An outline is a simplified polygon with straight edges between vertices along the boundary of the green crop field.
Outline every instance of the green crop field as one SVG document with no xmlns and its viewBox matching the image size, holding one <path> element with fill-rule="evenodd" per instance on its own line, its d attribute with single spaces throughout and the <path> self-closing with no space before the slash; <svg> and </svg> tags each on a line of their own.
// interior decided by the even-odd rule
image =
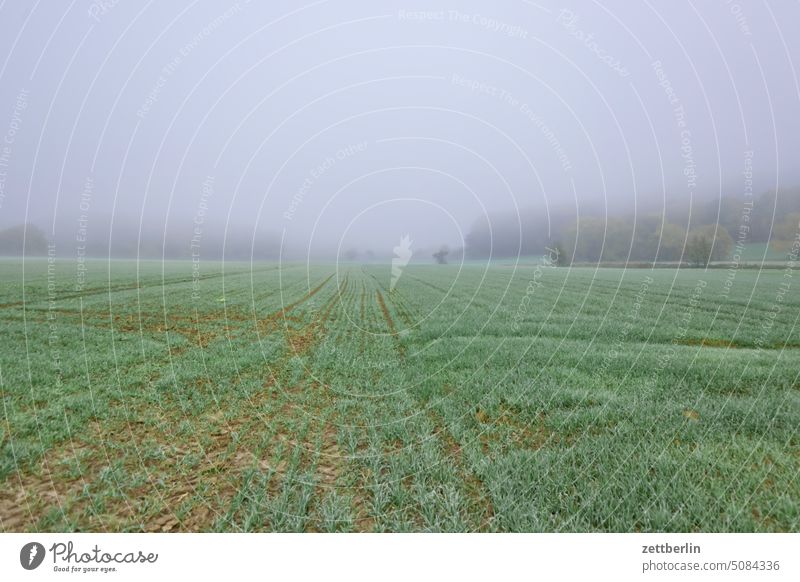
<svg viewBox="0 0 800 582">
<path fill-rule="evenodd" d="M 4 531 L 792 531 L 800 530 L 800 295 L 790 270 L 612 269 L 494 266 L 408 266 L 391 292 L 389 265 L 202 264 L 197 272 L 189 262 L 92 261 L 81 279 L 75 263 L 3 260 L 0 265 L 2 423 L 0 427 L 0 525 Z"/>
</svg>

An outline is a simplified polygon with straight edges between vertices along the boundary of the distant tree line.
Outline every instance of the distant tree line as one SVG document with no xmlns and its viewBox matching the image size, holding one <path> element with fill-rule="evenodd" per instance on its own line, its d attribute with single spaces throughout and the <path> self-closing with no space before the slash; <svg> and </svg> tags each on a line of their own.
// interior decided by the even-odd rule
<svg viewBox="0 0 800 582">
<path fill-rule="evenodd" d="M 21 256 L 23 252 L 27 255 L 36 256 L 45 255 L 47 252 L 48 240 L 43 231 L 35 225 L 31 224 L 21 224 L 0 230 L 0 256 Z"/>
<path fill-rule="evenodd" d="M 226 234 L 215 232 L 203 232 L 201 237 L 193 238 L 193 232 L 185 228 L 180 231 L 176 228 L 165 233 L 154 228 L 140 233 L 134 228 L 115 228 L 112 234 L 108 224 L 97 223 L 85 243 L 76 241 L 75 232 L 61 228 L 52 239 L 44 234 L 42 229 L 33 224 L 21 224 L 0 230 L 0 256 L 43 256 L 47 254 L 49 243 L 54 243 L 58 251 L 58 257 L 66 259 L 76 255 L 77 244 L 85 245 L 85 257 L 148 258 L 190 259 L 196 255 L 206 260 L 250 260 L 276 260 L 280 253 L 280 236 L 270 232 L 258 232 L 255 236 L 250 232 L 232 229 Z"/>
<path fill-rule="evenodd" d="M 598 209 L 576 215 L 575 211 L 559 210 L 547 212 L 528 210 L 520 214 L 497 214 L 477 221 L 466 236 L 465 254 L 469 259 L 540 255 L 558 243 L 565 258 L 558 262 L 677 262 L 705 267 L 709 262 L 729 260 L 736 244 L 769 243 L 774 250 L 784 251 L 790 248 L 800 226 L 800 189 L 766 193 L 748 202 L 741 198 L 724 197 L 689 206 L 674 206 L 661 213 L 620 214 L 607 216 Z"/>
</svg>

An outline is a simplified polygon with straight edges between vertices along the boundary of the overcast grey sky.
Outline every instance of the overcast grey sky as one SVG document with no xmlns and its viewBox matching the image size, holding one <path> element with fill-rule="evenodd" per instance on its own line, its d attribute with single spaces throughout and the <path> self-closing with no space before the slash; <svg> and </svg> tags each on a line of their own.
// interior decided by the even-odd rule
<svg viewBox="0 0 800 582">
<path fill-rule="evenodd" d="M 294 244 L 366 246 L 389 250 L 407 232 L 418 245 L 460 244 L 461 236 L 481 213 L 544 205 L 608 205 L 613 209 L 683 197 L 741 193 L 745 186 L 743 174 L 750 150 L 755 193 L 800 183 L 800 98 L 797 70 L 799 2 L 634 2 L 455 2 L 272 1 L 263 3 L 90 1 L 40 2 L 9 0 L 0 9 L 0 227 L 30 220 L 54 235 L 72 237 L 82 214 L 89 237 L 105 236 L 111 220 L 120 231 L 138 228 L 185 232 L 201 214 L 205 230 L 283 233 Z"/>
</svg>

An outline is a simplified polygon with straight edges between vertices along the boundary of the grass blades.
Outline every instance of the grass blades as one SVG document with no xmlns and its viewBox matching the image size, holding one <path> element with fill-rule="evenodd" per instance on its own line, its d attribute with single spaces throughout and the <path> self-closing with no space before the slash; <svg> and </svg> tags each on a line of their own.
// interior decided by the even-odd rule
<svg viewBox="0 0 800 582">
<path fill-rule="evenodd" d="M 3 418 L 0 435 L 0 529 L 12 531 L 797 531 L 800 524 L 800 378 L 799 295 L 782 292 L 783 271 L 740 271 L 728 293 L 727 271 L 580 269 L 498 266 L 408 266 L 391 292 L 388 266 L 204 265 L 196 298 L 190 263 L 92 262 L 84 290 L 73 289 L 74 265 L 62 263 L 48 276 L 46 262 L 26 261 L 24 280 L 20 261 L 0 260 L 0 318 L 5 348 L 0 354 Z"/>
</svg>

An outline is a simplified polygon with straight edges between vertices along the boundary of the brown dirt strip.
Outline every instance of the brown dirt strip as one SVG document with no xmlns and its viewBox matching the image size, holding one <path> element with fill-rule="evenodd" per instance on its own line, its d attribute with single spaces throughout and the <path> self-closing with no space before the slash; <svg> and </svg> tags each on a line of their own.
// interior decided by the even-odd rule
<svg viewBox="0 0 800 582">
<path fill-rule="evenodd" d="M 397 345 L 397 350 L 401 357 L 405 357 L 405 349 L 399 341 L 399 339 L 395 324 L 385 302 L 382 294 L 380 290 L 376 288 L 376 293 L 377 301 L 383 314 L 383 316 L 389 328 L 391 335 L 395 338 Z"/>
<path fill-rule="evenodd" d="M 347 287 L 348 283 L 346 279 L 341 287 L 323 306 L 318 316 L 306 325 L 298 329 L 286 329 L 285 334 L 289 350 L 277 368 L 284 368 L 289 360 L 308 353 L 323 340 L 326 334 L 326 323 L 332 311 L 336 307 Z M 308 441 L 299 442 L 285 427 L 290 424 L 292 418 L 297 418 L 297 412 L 301 407 L 291 401 L 301 395 L 298 386 L 285 392 L 290 399 L 281 409 L 280 419 L 283 430 L 279 428 L 273 439 L 291 447 L 302 447 L 304 461 L 301 461 L 301 466 L 310 464 L 310 449 Z M 277 467 L 268 467 L 269 461 L 263 458 L 259 463 L 259 469 L 271 468 L 275 473 L 270 481 L 270 494 L 275 495 L 283 485 L 287 463 L 286 459 L 279 461 Z M 300 299 L 281 310 L 284 317 L 289 311 L 317 294 L 331 278 L 333 274 Z M 334 430 L 333 447 L 329 439 L 330 431 L 323 433 L 323 450 L 335 450 L 336 443 Z M 323 396 L 326 386 L 312 386 L 311 396 L 317 398 Z M 233 486 L 217 497 L 231 501 L 236 492 Z M 236 477 L 230 480 L 231 484 L 241 482 L 240 477 L 246 466 L 239 466 L 235 472 Z M 233 420 L 238 424 L 249 419 L 248 415 Z M 252 452 L 247 452 L 245 458 L 250 459 L 250 465 L 255 458 Z M 319 406 L 314 414 L 316 418 L 320 417 L 323 408 Z M 328 467 L 322 477 L 326 478 L 333 469 Z M 275 373 L 271 373 L 270 383 L 276 383 Z M 258 418 L 258 424 L 263 426 L 265 418 Z M 264 391 L 264 395 L 269 393 Z"/>
<path fill-rule="evenodd" d="M 414 326 L 414 321 L 409 308 L 405 301 L 396 289 L 395 291 L 388 294 L 390 302 L 394 305 L 395 309 L 401 318 L 409 328 Z"/>
<path fill-rule="evenodd" d="M 100 531 L 115 530 L 140 524 L 144 531 L 197 531 L 208 525 L 214 510 L 209 504 L 194 506 L 185 516 L 178 518 L 183 502 L 197 495 L 203 484 L 213 483 L 214 492 L 222 496 L 233 492 L 231 474 L 247 467 L 254 458 L 236 444 L 245 427 L 247 416 L 221 422 L 219 410 L 192 421 L 194 440 L 186 440 L 177 444 L 173 428 L 177 421 L 165 418 L 152 418 L 153 410 L 149 410 L 135 415 L 145 419 L 149 412 L 151 421 L 118 421 L 99 423 L 95 421 L 86 433 L 88 437 L 76 437 L 69 445 L 48 451 L 42 459 L 38 471 L 16 475 L 18 486 L 0 491 L 0 515 L 4 516 L 3 527 L 8 531 L 20 531 L 36 526 L 37 518 L 60 506 L 68 520 L 77 519 L 80 528 Z M 126 475 L 146 473 L 146 479 L 140 486 L 128 488 L 126 483 L 107 483 L 103 486 L 103 474 L 113 467 L 123 468 Z M 131 505 L 144 498 L 156 499 L 167 510 L 148 515 L 138 514 Z M 101 515 L 95 514 L 90 500 L 81 493 L 87 485 L 96 495 L 99 489 L 114 492 L 101 502 L 104 509 Z M 189 475 L 175 475 L 175 467 L 192 456 L 201 460 Z M 161 452 L 158 458 L 148 458 L 148 453 L 155 448 Z M 32 515 L 27 512 L 28 505 L 33 508 Z"/>
<path fill-rule="evenodd" d="M 323 422 L 316 422 L 324 416 L 326 406 L 330 406 L 331 395 L 326 384 L 313 380 L 308 386 L 315 403 L 312 410 L 304 413 L 310 414 L 318 426 L 309 432 L 317 435 L 313 441 L 319 442 L 315 461 L 316 487 L 315 504 L 308 510 L 313 513 L 314 506 L 319 506 L 328 491 L 335 490 L 343 472 L 343 454 L 338 443 L 338 432 L 334 415 L 328 415 Z M 303 336 L 302 343 L 303 353 L 307 353 L 327 335 L 327 324 L 335 308 L 342 305 L 342 301 L 347 291 L 349 281 L 346 277 L 343 283 L 334 295 L 323 307 L 317 319 L 308 326 L 313 331 Z M 301 446 L 310 454 L 309 442 L 300 443 L 292 442 L 292 446 Z M 306 531 L 317 531 L 317 524 L 308 521 Z M 297 407 L 292 406 L 286 413 L 294 414 Z M 307 369 L 306 381 L 311 374 Z"/>
<path fill-rule="evenodd" d="M 441 440 L 446 454 L 452 461 L 461 478 L 470 506 L 469 517 L 478 516 L 478 520 L 475 524 L 477 531 L 487 531 L 494 515 L 494 509 L 490 494 L 486 490 L 482 480 L 470 469 L 466 465 L 462 457 L 461 446 L 454 437 L 443 417 L 435 411 L 428 407 L 428 415 L 435 427 L 434 434 Z"/>
<path fill-rule="evenodd" d="M 313 422 L 304 439 L 288 427 L 305 415 L 317 420 L 322 417 L 328 396 L 327 387 L 315 381 L 305 388 L 301 382 L 283 391 L 282 395 L 289 398 L 272 418 L 278 427 L 273 440 L 286 446 L 288 451 L 301 449 L 299 471 L 315 465 L 319 480 L 323 485 L 335 482 L 339 474 L 338 462 L 330 461 L 340 458 L 335 427 L 325 423 Z M 349 285 L 346 279 L 341 287 L 320 309 L 317 316 L 308 324 L 298 329 L 286 329 L 285 336 L 290 350 L 275 368 L 282 369 L 292 359 L 309 352 L 327 336 L 326 323 Z M 277 467 L 269 467 L 273 472 L 269 487 L 270 496 L 276 496 L 286 484 L 288 462 L 284 459 L 279 461 Z M 317 461 L 312 453 L 315 433 L 321 444 L 321 455 L 316 453 Z M 235 495 L 235 487 L 223 496 L 231 502 Z M 304 300 L 317 293 L 328 279 L 306 296 Z M 272 373 L 269 384 L 277 383 L 276 374 Z M 286 307 L 296 307 L 302 300 Z M 265 469 L 262 461 L 259 469 Z"/>
<path fill-rule="evenodd" d="M 21 481 L 13 496 L 0 494 L 0 515 L 13 517 L 3 524 L 4 529 L 18 531 L 35 525 L 21 509 L 27 500 L 40 509 L 61 505 L 68 517 L 84 516 L 78 521 L 97 530 L 116 530 L 139 523 L 145 531 L 198 531 L 212 527 L 214 518 L 222 514 L 225 499 L 233 499 L 242 473 L 250 467 L 276 471 L 278 477 L 270 482 L 270 493 L 276 494 L 280 485 L 280 476 L 286 469 L 285 459 L 272 468 L 268 455 L 256 455 L 240 435 L 263 434 L 251 425 L 264 426 L 264 418 L 253 419 L 250 413 L 219 423 L 220 410 L 191 423 L 196 427 L 191 433 L 208 436 L 203 441 L 175 446 L 174 435 L 163 430 L 171 421 L 147 424 L 143 422 L 123 423 L 119 426 L 93 424 L 90 444 L 79 443 L 74 445 L 81 459 L 81 474 L 69 475 L 66 466 L 75 464 L 74 446 L 51 451 L 43 461 L 42 471 L 19 477 Z M 129 470 L 140 470 L 143 461 L 148 468 L 148 481 L 134 489 L 124 491 L 115 501 L 107 503 L 102 515 L 91 515 L 91 499 L 81 499 L 80 492 L 86 484 L 92 485 L 108 467 L 108 459 L 95 450 L 98 442 L 108 445 L 107 450 L 132 449 L 131 444 L 140 452 L 155 443 L 164 443 L 164 459 L 144 462 L 137 454 L 130 458 Z M 320 451 L 316 470 L 321 490 L 334 489 L 344 470 L 343 455 L 339 448 L 334 417 L 329 417 L 319 428 Z M 306 326 L 287 334 L 287 343 L 297 352 L 309 352 L 324 336 L 324 325 L 348 288 L 346 282 L 323 307 L 320 316 Z M 138 514 L 127 501 L 155 496 L 163 509 L 149 516 Z M 190 455 L 201 456 L 202 464 L 188 476 L 174 476 L 175 466 Z M 371 519 L 366 512 L 364 499 L 356 498 L 354 502 L 355 520 L 360 529 L 371 530 Z M 316 415 L 319 419 L 328 397 L 326 385 L 314 384 L 309 388 L 319 395 Z M 204 486 L 213 490 L 216 501 L 205 499 L 205 503 L 195 502 Z M 287 432 L 274 437 L 290 444 L 292 439 Z M 327 280 L 304 298 L 305 299 L 318 292 Z M 283 413 L 297 412 L 297 407 L 288 407 Z M 265 389 L 258 398 L 268 397 L 270 390 Z M 53 471 L 51 480 L 44 466 Z M 33 515 L 45 514 L 37 509 Z M 301 299 L 289 307 L 300 305 Z"/>
<path fill-rule="evenodd" d="M 269 315 L 258 323 L 258 328 L 261 333 L 272 331 L 276 328 L 278 323 L 291 311 L 298 306 L 306 302 L 316 295 L 330 280 L 336 274 L 332 274 L 321 282 L 318 286 L 311 290 L 298 300 Z"/>
<path fill-rule="evenodd" d="M 322 447 L 319 464 L 321 476 L 320 487 L 318 487 L 318 498 L 320 502 L 324 502 L 324 493 L 332 491 L 351 493 L 351 503 L 350 507 L 354 531 L 369 532 L 374 530 L 374 518 L 370 515 L 371 495 L 369 490 L 360 475 L 356 480 L 356 484 L 343 484 L 342 480 L 347 474 L 349 464 L 347 454 L 341 450 L 338 441 L 338 431 L 335 422 L 335 415 L 330 415 L 325 424 L 322 434 Z M 345 298 L 343 288 L 342 311 L 353 312 L 360 300 L 362 310 L 366 308 L 366 292 L 363 284 L 360 291 L 355 289 Z M 349 326 L 336 341 L 350 341 L 356 333 L 363 341 L 364 332 Z M 358 448 L 363 451 L 366 447 L 363 443 L 363 434 Z M 353 479 L 353 474 L 348 476 Z"/>
<path fill-rule="evenodd" d="M 362 282 L 360 298 L 360 318 L 362 322 L 365 320 L 365 314 L 366 292 L 366 288 L 364 283 Z"/>
<path fill-rule="evenodd" d="M 178 278 L 158 281 L 144 285 L 137 283 L 135 284 L 103 287 L 97 287 L 89 288 L 77 293 L 69 293 L 58 295 L 54 301 L 59 301 L 97 295 L 106 293 L 110 294 L 132 290 L 164 287 L 184 283 L 192 283 L 194 279 L 182 277 Z M 41 303 L 46 302 L 46 298 L 40 299 L 33 299 L 26 301 L 20 301 L 4 303 L 0 304 L 0 309 L 11 307 L 16 307 Z M 198 279 L 203 280 L 223 277 L 223 273 L 216 273 L 212 274 L 202 275 Z M 251 273 L 251 271 L 241 271 L 232 273 L 225 273 L 224 276 L 231 277 L 242 274 Z M 257 272 L 266 272 L 278 268 L 273 266 L 272 268 L 261 270 Z"/>
<path fill-rule="evenodd" d="M 163 463 L 152 463 L 149 478 L 151 482 L 130 492 L 125 499 L 148 494 L 147 485 L 161 489 L 159 496 L 171 510 L 142 520 L 145 531 L 197 531 L 207 525 L 213 510 L 206 505 L 179 521 L 175 511 L 182 501 L 197 493 L 198 485 L 211 476 L 226 475 L 245 469 L 254 459 L 252 453 L 240 452 L 232 457 L 233 452 L 229 450 L 234 443 L 234 435 L 246 434 L 245 425 L 254 421 L 249 414 L 226 421 L 219 429 L 208 432 L 208 427 L 217 425 L 212 418 L 205 417 L 193 423 L 204 430 L 194 430 L 192 434 L 210 434 L 210 442 L 190 450 L 174 446 L 174 435 L 137 423 L 120 422 L 107 426 L 93 425 L 88 443 L 71 442 L 66 446 L 50 449 L 41 460 L 40 470 L 17 476 L 19 487 L 0 491 L 0 513 L 3 517 L 3 526 L 6 531 L 19 531 L 35 525 L 25 510 L 28 506 L 61 507 L 70 515 L 81 514 L 86 515 L 89 501 L 78 501 L 84 485 L 96 482 L 104 469 L 108 468 L 108 459 L 99 453 L 97 442 L 119 448 L 142 450 L 146 444 L 163 443 L 171 451 Z M 166 467 L 171 473 L 179 460 L 191 454 L 200 454 L 203 458 L 203 468 L 187 479 L 167 480 L 170 484 L 165 488 L 163 474 L 156 478 L 156 467 Z M 287 342 L 298 350 L 308 351 L 318 340 L 319 323 L 314 321 L 303 329 L 293 332 L 293 337 L 287 336 Z M 141 516 L 134 515 L 130 508 L 114 502 L 114 512 L 103 517 L 137 521 Z M 92 463 L 81 469 L 80 474 L 70 475 L 67 465 L 74 462 L 76 449 Z M 272 316 L 283 315 L 320 291 L 330 277 L 305 296 Z M 226 485 L 215 479 L 215 488 L 222 497 L 233 496 L 233 479 Z M 323 315 L 326 320 L 342 290 L 329 301 Z M 94 521 L 93 528 L 104 531 L 107 523 Z M 270 391 L 264 390 L 260 395 L 265 398 Z M 138 469 L 135 462 L 129 469 Z M 41 516 L 45 512 L 34 512 Z"/>
<path fill-rule="evenodd" d="M 359 531 L 372 531 L 374 522 L 367 510 L 368 502 L 362 497 L 366 487 L 348 487 L 340 483 L 346 470 L 346 456 L 339 445 L 338 432 L 335 413 L 325 416 L 325 410 L 329 409 L 332 398 L 329 388 L 325 383 L 314 380 L 309 384 L 309 388 L 316 397 L 313 410 L 308 413 L 316 419 L 324 418 L 311 432 L 316 435 L 314 441 L 318 443 L 315 462 L 316 490 L 312 506 L 308 509 L 311 514 L 317 513 L 317 520 L 307 522 L 306 531 L 319 531 L 322 521 L 319 515 L 321 505 L 329 492 L 346 490 L 355 492 L 351 509 L 353 513 L 353 521 Z M 319 319 L 320 326 L 325 326 L 337 306 L 345 309 L 344 303 L 348 288 L 347 277 L 336 295 L 324 306 Z M 315 335 L 315 341 L 306 345 L 310 347 L 324 337 L 324 333 Z M 353 305 L 357 299 L 357 291 L 352 291 Z M 309 443 L 301 443 L 305 448 Z"/>
</svg>

